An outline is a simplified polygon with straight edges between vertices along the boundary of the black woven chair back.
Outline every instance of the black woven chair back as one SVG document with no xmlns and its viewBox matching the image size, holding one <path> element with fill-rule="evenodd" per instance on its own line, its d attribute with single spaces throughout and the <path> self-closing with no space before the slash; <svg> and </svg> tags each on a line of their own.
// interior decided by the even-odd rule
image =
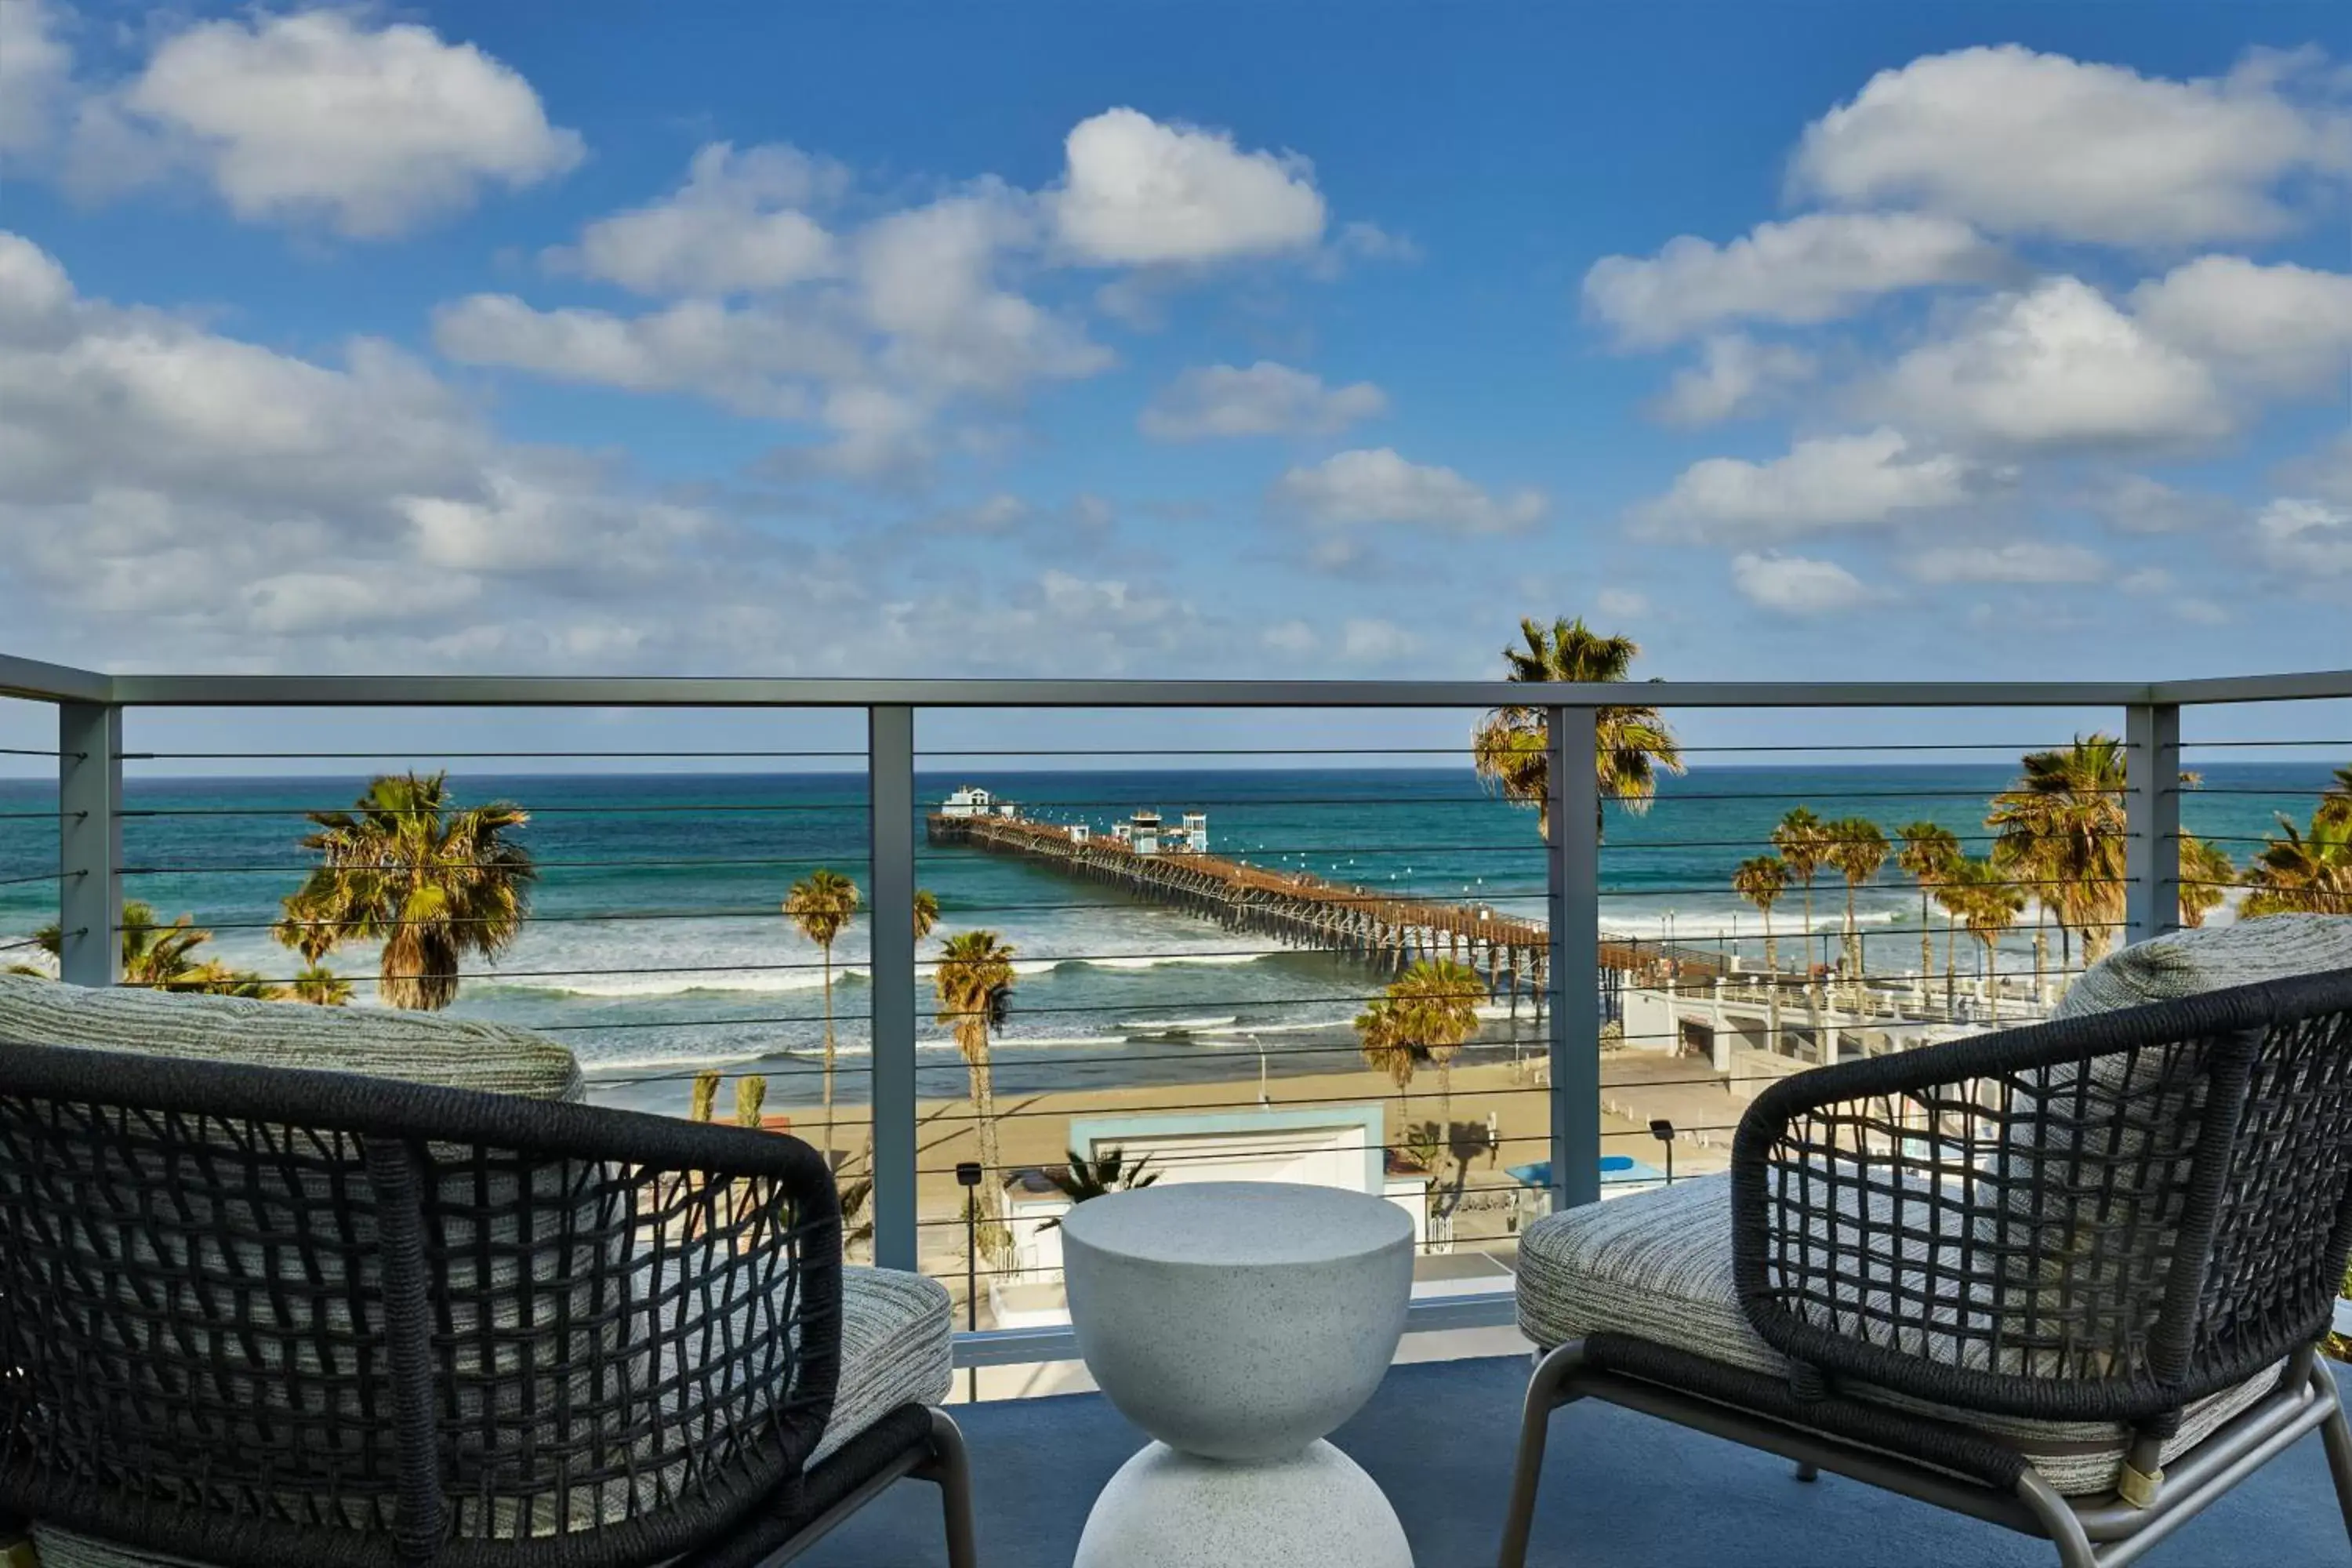
<svg viewBox="0 0 2352 1568">
<path fill-rule="evenodd" d="M 0 1505 L 59 1527 L 219 1564 L 650 1564 L 678 1554 L 789 1488 L 830 1413 L 839 1346 L 839 1216 L 833 1184 L 815 1152 L 786 1136 L 357 1078 L 0 1044 Z"/>
<path fill-rule="evenodd" d="M 1744 1118 L 1735 1152 L 1735 1261 L 1744 1305 L 1760 1333 L 1810 1374 L 1843 1375 L 1937 1402 L 2047 1419 L 2164 1421 L 2190 1401 L 2242 1382 L 2326 1331 L 2352 1245 L 2352 973 L 2340 971 L 2012 1031 L 1802 1075 L 1772 1086 Z"/>
</svg>

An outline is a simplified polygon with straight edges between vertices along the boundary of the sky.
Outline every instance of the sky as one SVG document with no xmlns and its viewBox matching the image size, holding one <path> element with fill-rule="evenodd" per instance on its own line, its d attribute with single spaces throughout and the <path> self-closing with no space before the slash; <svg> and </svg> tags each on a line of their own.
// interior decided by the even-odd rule
<svg viewBox="0 0 2352 1568">
<path fill-rule="evenodd" d="M 1517 616 L 1578 615 L 1643 644 L 1640 674 L 1691 679 L 2168 678 L 2352 665 L 2352 29 L 2338 5 L 142 5 L 0 0 L 0 651 L 111 669 L 927 676 L 1466 677 L 1494 674 Z"/>
</svg>

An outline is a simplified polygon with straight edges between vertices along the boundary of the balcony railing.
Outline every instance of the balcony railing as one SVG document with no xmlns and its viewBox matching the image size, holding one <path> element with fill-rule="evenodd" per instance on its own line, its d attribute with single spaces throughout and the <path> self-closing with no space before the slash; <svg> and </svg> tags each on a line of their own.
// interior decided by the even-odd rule
<svg viewBox="0 0 2352 1568">
<path fill-rule="evenodd" d="M 668 935 L 642 953 L 574 942 L 607 1005 L 551 1018 L 504 1010 L 580 1045 L 600 1095 L 680 1112 L 704 1068 L 774 1077 L 799 1132 L 816 1121 L 818 985 L 841 1049 L 826 1080 L 824 1136 L 870 1186 L 871 1255 L 882 1265 L 983 1276 L 998 1324 L 1054 1318 L 1047 1168 L 1066 1143 L 1149 1148 L 1158 1171 L 1369 1159 L 1366 1184 L 1421 1208 L 1431 1257 L 1411 1320 L 1415 1331 L 1508 1323 L 1511 1236 L 1531 1212 L 1602 1198 L 1610 1163 L 1641 1179 L 1717 1168 L 1747 1093 L 1812 1062 L 2035 1016 L 2084 959 L 2013 931 L 1980 941 L 1943 915 L 1888 909 L 1840 941 L 1845 879 L 1827 870 L 1804 926 L 1793 886 L 1767 921 L 1675 930 L 1675 901 L 1728 895 L 1717 873 L 1674 869 L 1770 849 L 1770 824 L 1792 805 L 1950 817 L 1976 852 L 1990 765 L 2104 728 L 2124 738 L 2120 938 L 2153 937 L 2181 918 L 2183 812 L 2233 810 L 2238 833 L 2192 821 L 2202 838 L 2260 842 L 2258 806 L 2293 810 L 2321 784 L 2231 772 L 2234 758 L 2352 753 L 2352 671 L 2158 683 L 1224 682 L 107 675 L 0 658 L 0 700 L 54 707 L 54 719 L 0 731 L 24 772 L 53 758 L 57 781 L 0 801 L 0 942 L 54 920 L 57 973 L 86 986 L 122 981 L 119 918 L 127 893 L 173 917 L 194 877 L 248 876 L 257 892 L 194 923 L 261 939 L 276 900 L 306 868 L 292 844 L 310 812 L 350 804 L 339 780 L 277 781 L 232 798 L 173 782 L 193 766 L 401 768 L 469 759 L 524 773 L 546 761 L 722 769 L 656 799 L 572 784 L 529 802 L 544 881 L 533 921 Z M 1034 1002 L 1000 1047 L 994 1124 L 1009 1151 L 978 1179 L 1004 1186 L 1010 1231 L 982 1267 L 954 1185 L 978 1143 L 950 1009 L 932 990 L 940 956 L 916 939 L 918 894 L 963 874 L 950 927 L 1026 922 L 1019 965 L 1086 968 L 1095 990 L 1057 1034 L 1054 1002 Z M 1691 773 L 1644 816 L 1552 834 L 1480 791 L 1462 744 L 1421 741 L 1505 705 L 1544 711 L 1549 823 L 1581 826 L 1603 816 L 1596 718 L 1628 699 L 1770 742 L 1688 747 Z M 1343 1023 L 1414 956 L 1465 963 L 1488 994 L 1458 1082 L 1432 1065 L 1389 1082 Z M 423 720 L 482 710 L 732 713 L 741 745 L 707 749 L 446 751 Z M 130 742 L 187 729 L 163 713 L 259 709 L 364 716 L 389 737 L 380 752 L 174 751 Z M 838 953 L 796 945 L 747 960 L 739 942 L 816 865 L 858 870 L 857 937 Z M 959 1352 L 971 1366 L 1067 1358 L 1068 1330 L 1047 1325 L 969 1333 Z M 1826 755 L 1949 765 L 1886 784 L 1758 771 L 1759 762 Z M 664 1011 L 702 973 L 758 973 L 740 1004 Z M 1932 710 L 1952 739 L 1893 744 L 1869 726 L 1894 710 Z M 1143 918 L 1190 922 L 1198 942 L 1143 952 L 1114 928 Z M 954 785 L 998 782 L 1018 805 L 1013 819 L 947 807 Z M 1120 1028 L 1104 1025 L 1119 976 L 1174 958 L 1184 976 L 1118 996 Z M 1226 966 L 1297 953 L 1298 978 L 1241 988 Z M 625 864 L 683 875 L 667 903 L 609 880 Z M 522 994 L 562 977 L 517 962 L 466 972 Z M 663 836 L 662 822 L 742 823 L 717 849 Z M 1258 743 L 1188 747 L 1205 711 Z M 991 718 L 1019 714 L 1019 733 L 974 745 Z M 2212 759 L 2217 776 L 2189 789 L 2183 768 Z M 985 885 L 970 871 L 985 856 L 1007 868 Z M 1991 744 L 1982 715 L 2021 727 Z M 1113 746 L 1094 727 L 1124 714 Z M 1287 1028 L 1285 1006 L 1321 1021 Z"/>
</svg>

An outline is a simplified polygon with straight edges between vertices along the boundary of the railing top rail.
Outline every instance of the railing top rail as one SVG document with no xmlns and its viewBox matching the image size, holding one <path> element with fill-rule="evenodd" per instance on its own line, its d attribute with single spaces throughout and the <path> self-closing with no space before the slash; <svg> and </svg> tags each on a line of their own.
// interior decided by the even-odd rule
<svg viewBox="0 0 2352 1568">
<path fill-rule="evenodd" d="M 113 679 L 101 673 L 0 654 L 0 697 L 19 698 L 50 701 L 102 702 L 110 700 Z"/>
<path fill-rule="evenodd" d="M 387 676 L 103 674 L 0 656 L 0 694 L 58 701 L 105 701 L 158 707 L 419 707 L 805 708 L 1341 709 L 1485 708 L 1497 706 L 1603 706 L 1633 700 L 1670 708 L 2110 707 L 2143 703 L 2207 703 L 2352 699 L 2352 669 L 2163 682 L 2053 681 L 1654 681 L 1627 684 L 1515 684 L 1496 680 L 1401 680 L 817 679 L 712 677 Z"/>
</svg>

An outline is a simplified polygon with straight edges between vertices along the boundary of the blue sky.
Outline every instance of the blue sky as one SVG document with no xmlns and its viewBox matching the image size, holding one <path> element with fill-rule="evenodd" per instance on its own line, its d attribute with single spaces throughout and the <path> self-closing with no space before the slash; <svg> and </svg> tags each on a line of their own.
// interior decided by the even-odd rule
<svg viewBox="0 0 2352 1568">
<path fill-rule="evenodd" d="M 1645 671 L 1686 678 L 2192 675 L 2351 663 L 2352 27 L 2325 5 L 1565 6 L 441 6 L 171 8 L 0 0 L 0 592 L 8 652 L 117 668 L 948 675 L 1452 676 L 1489 673 L 1517 615 L 1581 614 L 1643 640 Z"/>
</svg>

